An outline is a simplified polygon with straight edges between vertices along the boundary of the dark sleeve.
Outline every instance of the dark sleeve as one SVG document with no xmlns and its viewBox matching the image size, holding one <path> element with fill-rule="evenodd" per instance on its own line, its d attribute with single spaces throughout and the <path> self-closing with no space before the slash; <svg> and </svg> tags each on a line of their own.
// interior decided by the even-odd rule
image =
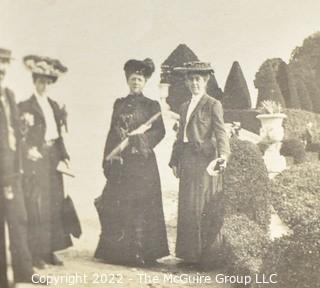
<svg viewBox="0 0 320 288">
<path fill-rule="evenodd" d="M 61 156 L 61 160 L 70 160 L 70 157 L 67 151 L 64 141 L 63 137 L 60 136 L 60 138 L 58 140 L 59 145 L 60 149 Z"/>
<path fill-rule="evenodd" d="M 148 155 L 155 146 L 164 138 L 165 134 L 165 129 L 162 116 L 161 114 L 152 124 L 151 128 L 146 131 L 145 133 L 141 134 L 133 135 L 129 137 L 129 142 L 131 146 L 136 148 L 141 154 L 147 157 Z M 157 114 L 157 113 L 161 112 L 160 104 L 158 102 L 154 101 L 153 101 L 150 108 L 151 108 L 150 118 Z"/>
<path fill-rule="evenodd" d="M 179 145 L 177 140 L 176 140 L 173 145 L 171 156 L 170 160 L 169 165 L 171 168 L 174 167 L 178 167 L 179 163 Z"/>
<path fill-rule="evenodd" d="M 110 161 L 106 161 L 106 158 L 110 152 L 114 149 L 116 145 L 120 143 L 120 140 L 116 132 L 116 126 L 115 128 L 116 122 L 117 108 L 119 104 L 119 99 L 117 99 L 115 103 L 114 103 L 110 126 L 105 145 L 104 149 L 102 165 L 104 170 L 104 173 L 106 177 L 108 176 L 111 165 Z"/>
<path fill-rule="evenodd" d="M 169 165 L 171 168 L 174 167 L 178 167 L 179 165 L 179 154 L 180 147 L 179 142 L 180 144 L 180 138 L 182 131 L 183 128 L 182 127 L 181 119 L 182 111 L 182 106 L 179 111 L 179 117 L 180 115 L 179 124 L 177 135 L 177 137 L 173 145 L 171 156 L 170 160 Z"/>
<path fill-rule="evenodd" d="M 218 156 L 224 155 L 224 156 L 228 157 L 230 153 L 230 149 L 228 136 L 225 127 L 223 116 L 223 109 L 221 103 L 217 100 L 212 107 L 213 127 L 217 144 Z"/>
<path fill-rule="evenodd" d="M 70 160 L 70 157 L 67 151 L 66 147 L 62 134 L 62 129 L 66 122 L 67 113 L 65 109 L 66 108 L 62 109 L 56 101 L 50 99 L 50 104 L 52 105 L 55 118 L 56 121 L 58 126 L 59 137 L 58 142 L 60 153 L 60 159 L 63 160 Z"/>
</svg>

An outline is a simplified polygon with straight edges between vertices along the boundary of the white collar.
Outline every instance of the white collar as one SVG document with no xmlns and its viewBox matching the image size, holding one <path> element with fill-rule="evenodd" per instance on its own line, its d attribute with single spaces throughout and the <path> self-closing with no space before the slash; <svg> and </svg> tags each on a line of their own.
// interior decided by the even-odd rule
<svg viewBox="0 0 320 288">
<path fill-rule="evenodd" d="M 48 99 L 47 95 L 45 94 L 41 96 L 42 95 L 38 95 L 40 94 L 35 90 L 34 89 L 34 94 L 37 100 L 42 101 L 44 101 Z"/>
<path fill-rule="evenodd" d="M 197 102 L 201 100 L 200 99 L 205 95 L 203 94 L 201 95 L 192 95 L 191 101 L 193 102 Z"/>
</svg>

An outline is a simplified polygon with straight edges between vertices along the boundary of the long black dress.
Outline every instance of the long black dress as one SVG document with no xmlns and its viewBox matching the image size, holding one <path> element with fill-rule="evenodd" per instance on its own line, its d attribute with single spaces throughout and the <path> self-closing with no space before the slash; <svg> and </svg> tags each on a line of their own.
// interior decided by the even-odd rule
<svg viewBox="0 0 320 288">
<path fill-rule="evenodd" d="M 99 213 L 102 227 L 102 231 L 97 249 L 94 256 L 109 263 L 122 264 L 143 264 L 169 255 L 164 217 L 159 173 L 153 148 L 161 141 L 166 133 L 161 116 L 153 124 L 151 128 L 142 134 L 129 137 L 129 145 L 120 155 L 122 160 L 103 161 L 103 166 L 107 181 L 101 200 L 102 208 Z M 160 110 L 158 102 L 149 99 L 142 95 L 130 95 L 116 101 L 114 107 L 111 126 L 105 147 L 104 158 L 126 137 L 127 133 L 139 127 Z"/>
<path fill-rule="evenodd" d="M 26 205 L 28 216 L 29 229 L 28 230 L 29 246 L 35 263 L 38 259 L 49 261 L 53 252 L 65 249 L 73 245 L 70 235 L 65 231 L 63 215 L 63 201 L 64 197 L 63 176 L 56 169 L 59 162 L 70 158 L 65 147 L 61 132 L 62 126 L 62 112 L 57 102 L 49 98 L 48 100 L 53 112 L 57 127 L 58 132 L 60 137 L 48 146 L 45 140 L 46 124 L 43 112 L 37 101 L 35 95 L 19 104 L 20 111 L 23 116 L 26 113 L 33 115 L 34 123 L 27 131 L 25 138 L 25 151 L 32 147 L 37 147 L 43 158 L 35 162 L 28 159 L 24 159 L 24 175 L 23 188 L 26 201 Z"/>
</svg>

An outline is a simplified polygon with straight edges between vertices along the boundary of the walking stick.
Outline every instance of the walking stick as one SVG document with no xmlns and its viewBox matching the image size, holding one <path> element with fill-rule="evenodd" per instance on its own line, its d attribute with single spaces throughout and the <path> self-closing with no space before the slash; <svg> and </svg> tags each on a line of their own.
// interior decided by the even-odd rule
<svg viewBox="0 0 320 288">
<path fill-rule="evenodd" d="M 106 156 L 105 161 L 108 161 L 112 159 L 112 158 L 120 153 L 128 146 L 129 142 L 129 137 L 127 137 L 118 145 Z M 161 112 L 159 112 L 154 115 L 147 121 L 143 124 L 138 127 L 138 128 L 131 132 L 131 134 L 133 134 L 140 129 L 140 130 L 151 125 L 161 116 Z M 144 132 L 148 130 L 149 128 L 144 131 Z"/>
</svg>

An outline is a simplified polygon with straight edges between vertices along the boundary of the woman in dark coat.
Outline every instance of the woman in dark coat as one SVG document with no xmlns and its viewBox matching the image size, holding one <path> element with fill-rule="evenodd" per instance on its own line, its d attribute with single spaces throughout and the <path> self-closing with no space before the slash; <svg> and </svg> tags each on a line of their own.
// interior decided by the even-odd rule
<svg viewBox="0 0 320 288">
<path fill-rule="evenodd" d="M 222 104 L 218 101 L 206 94 L 206 86 L 210 76 L 213 71 L 209 63 L 195 62 L 191 62 L 182 67 L 175 69 L 185 76 L 187 85 L 192 94 L 192 99 L 181 106 L 180 113 L 180 124 L 176 142 L 175 142 L 170 164 L 176 177 L 180 178 L 179 193 L 176 256 L 184 260 L 184 263 L 193 264 L 201 262 L 208 252 L 210 247 L 219 231 L 219 223 L 215 223 L 215 218 L 214 213 L 220 213 L 214 209 L 215 200 L 219 183 L 215 170 L 224 165 L 230 152 L 228 137 L 224 126 Z"/>
<path fill-rule="evenodd" d="M 24 57 L 24 63 L 29 70 L 31 70 L 35 88 L 34 93 L 30 98 L 24 101 L 19 104 L 20 112 L 26 123 L 25 144 L 25 154 L 24 169 L 25 173 L 24 182 L 24 190 L 28 215 L 29 227 L 29 244 L 33 259 L 34 266 L 38 268 L 43 268 L 46 263 L 56 265 L 63 265 L 62 261 L 53 252 L 64 249 L 72 245 L 69 234 L 65 232 L 63 224 L 63 205 L 64 195 L 63 178 L 61 173 L 57 171 L 57 167 L 61 161 L 68 165 L 69 156 L 65 148 L 62 136 L 62 130 L 66 120 L 66 114 L 64 110 L 60 108 L 57 102 L 47 97 L 46 92 L 47 85 L 55 82 L 61 73 L 66 72 L 66 68 L 57 60 L 32 55 Z"/>
<path fill-rule="evenodd" d="M 94 256 L 108 263 L 134 265 L 142 265 L 154 263 L 158 259 L 169 255 L 163 209 L 159 173 L 153 148 L 163 139 L 165 132 L 163 121 L 161 115 L 150 125 L 144 126 L 143 124 L 160 111 L 160 104 L 144 96 L 142 91 L 147 80 L 155 70 L 151 58 L 143 61 L 129 60 L 124 67 L 128 85 L 130 89 L 130 94 L 124 98 L 117 99 L 114 105 L 110 129 L 107 139 L 104 154 L 103 167 L 107 182 L 101 200 L 102 209 L 99 211 L 102 228 L 99 244 Z M 109 161 L 105 159 L 115 147 L 128 136 L 129 144 L 121 153 L 116 155 Z"/>
</svg>

